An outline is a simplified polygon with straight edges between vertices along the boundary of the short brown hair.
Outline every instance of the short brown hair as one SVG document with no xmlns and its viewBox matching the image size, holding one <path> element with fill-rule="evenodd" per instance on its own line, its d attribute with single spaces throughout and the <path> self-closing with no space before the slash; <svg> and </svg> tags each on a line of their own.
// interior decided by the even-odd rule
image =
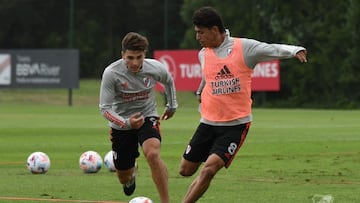
<svg viewBox="0 0 360 203">
<path fill-rule="evenodd" d="M 146 51 L 148 47 L 149 44 L 147 39 L 146 37 L 134 32 L 128 32 L 130 33 L 126 34 L 122 41 L 122 51 L 130 50 L 135 51 Z"/>
</svg>

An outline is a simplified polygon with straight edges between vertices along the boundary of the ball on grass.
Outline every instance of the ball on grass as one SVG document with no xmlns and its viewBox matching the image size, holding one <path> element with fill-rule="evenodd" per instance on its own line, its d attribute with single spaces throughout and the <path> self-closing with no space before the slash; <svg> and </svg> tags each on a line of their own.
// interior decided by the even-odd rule
<svg viewBox="0 0 360 203">
<path fill-rule="evenodd" d="M 42 152 L 34 152 L 30 154 L 27 159 L 27 167 L 30 172 L 34 174 L 45 174 L 49 169 L 51 164 L 49 156 L 46 153 Z"/>
<path fill-rule="evenodd" d="M 138 197 L 136 197 L 130 200 L 129 203 L 153 203 L 153 202 L 150 198 L 142 196 Z"/>
<path fill-rule="evenodd" d="M 79 165 L 80 167 L 84 173 L 96 173 L 101 169 L 102 165 L 103 162 L 101 157 L 97 152 L 93 151 L 87 151 L 83 153 L 82 153 L 79 160 Z"/>
</svg>

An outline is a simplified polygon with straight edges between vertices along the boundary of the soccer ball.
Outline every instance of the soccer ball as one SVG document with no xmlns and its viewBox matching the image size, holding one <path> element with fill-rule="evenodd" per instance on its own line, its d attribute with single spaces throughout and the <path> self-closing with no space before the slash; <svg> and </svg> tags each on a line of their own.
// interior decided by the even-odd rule
<svg viewBox="0 0 360 203">
<path fill-rule="evenodd" d="M 113 151 L 109 151 L 105 156 L 104 159 L 104 163 L 106 167 L 110 172 L 114 172 L 116 171 L 113 159 Z"/>
<path fill-rule="evenodd" d="M 132 199 L 128 202 L 131 203 L 153 203 L 153 202 L 150 198 L 146 197 L 136 197 Z"/>
<path fill-rule="evenodd" d="M 81 169 L 86 173 L 96 173 L 100 170 L 102 166 L 102 162 L 103 162 L 101 157 L 97 152 L 93 151 L 86 151 L 80 156 L 79 163 Z"/>
<path fill-rule="evenodd" d="M 50 160 L 48 156 L 48 155 L 43 152 L 33 152 L 27 159 L 27 167 L 30 172 L 34 174 L 44 174 L 49 170 L 51 163 L 50 165 Z"/>
</svg>

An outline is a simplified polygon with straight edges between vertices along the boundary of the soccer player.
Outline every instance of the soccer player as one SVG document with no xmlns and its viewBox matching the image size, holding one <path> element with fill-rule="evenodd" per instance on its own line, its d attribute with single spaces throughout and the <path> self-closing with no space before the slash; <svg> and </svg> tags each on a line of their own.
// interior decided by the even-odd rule
<svg viewBox="0 0 360 203">
<path fill-rule="evenodd" d="M 228 168 L 233 160 L 236 154 L 244 142 L 252 121 L 251 106 L 252 102 L 251 97 L 251 74 L 256 64 L 260 62 L 276 59 L 282 59 L 295 57 L 302 62 L 307 62 L 306 53 L 306 49 L 302 47 L 282 44 L 269 44 L 250 39 L 231 37 L 229 31 L 225 29 L 220 15 L 214 8 L 208 7 L 203 7 L 195 11 L 192 18 L 196 35 L 196 39 L 203 47 L 199 53 L 199 60 L 201 64 L 203 73 L 203 79 L 197 92 L 199 96 L 201 116 L 200 122 L 182 157 L 179 172 L 182 176 L 192 176 L 198 169 L 203 162 L 205 162 L 198 175 L 193 181 L 189 187 L 187 193 L 183 199 L 183 203 L 192 203 L 197 201 L 206 191 L 217 172 L 223 168 Z"/>
<path fill-rule="evenodd" d="M 148 46 L 148 42 L 147 38 L 137 33 L 131 32 L 122 39 L 122 58 L 109 65 L 103 72 L 100 90 L 100 102 L 99 106 L 102 114 L 109 122 L 110 128 L 110 138 L 112 145 L 114 163 L 118 179 L 123 186 L 124 193 L 129 196 L 135 191 L 135 180 L 137 168 L 136 159 L 139 155 L 138 146 L 140 144 L 144 156 L 149 165 L 154 183 L 156 186 L 162 203 L 169 203 L 168 180 L 168 175 L 166 165 L 160 156 L 161 140 L 159 120 L 167 120 L 173 116 L 178 106 L 176 98 L 176 92 L 173 79 L 164 65 L 157 60 L 145 58 Z M 159 117 L 156 109 L 155 86 L 158 81 L 164 85 L 167 98 L 167 104 L 164 113 Z"/>
</svg>

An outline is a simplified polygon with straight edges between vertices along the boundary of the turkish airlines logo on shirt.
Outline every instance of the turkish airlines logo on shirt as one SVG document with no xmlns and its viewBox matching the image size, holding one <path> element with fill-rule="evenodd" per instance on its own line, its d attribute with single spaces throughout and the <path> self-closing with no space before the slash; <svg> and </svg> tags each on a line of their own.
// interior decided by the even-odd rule
<svg viewBox="0 0 360 203">
<path fill-rule="evenodd" d="M 216 79 L 214 81 L 210 81 L 209 83 L 212 89 L 212 94 L 215 95 L 219 95 L 230 94 L 240 92 L 241 88 L 240 87 L 240 79 L 234 76 L 226 65 L 224 65 L 222 69 L 218 72 L 214 79 Z"/>
</svg>

